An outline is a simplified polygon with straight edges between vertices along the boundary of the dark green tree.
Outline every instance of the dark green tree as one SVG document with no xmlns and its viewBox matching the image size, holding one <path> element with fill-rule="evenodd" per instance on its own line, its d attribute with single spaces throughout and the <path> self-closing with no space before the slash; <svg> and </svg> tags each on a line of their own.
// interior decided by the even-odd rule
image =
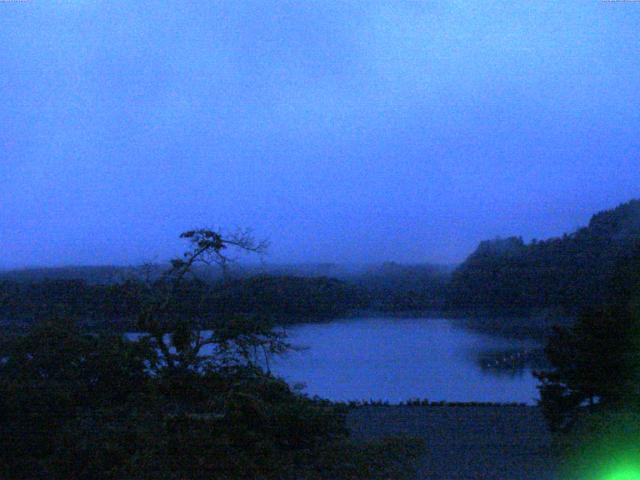
<svg viewBox="0 0 640 480">
<path fill-rule="evenodd" d="M 540 403 L 551 428 L 556 431 L 565 431 L 570 429 L 581 412 L 593 411 L 637 404 L 640 397 L 640 318 L 636 310 L 624 307 L 610 307 L 592 310 L 581 315 L 572 327 L 556 327 L 545 350 L 551 369 L 535 373 L 541 383 L 539 387 L 541 398 Z"/>
<path fill-rule="evenodd" d="M 151 389 L 151 380 L 146 371 L 146 364 L 156 355 L 146 342 L 129 342 L 119 335 L 93 334 L 80 331 L 73 322 L 62 320 L 50 320 L 37 325 L 26 334 L 7 339 L 2 343 L 0 369 L 0 478 L 30 479 L 55 478 L 51 470 L 66 474 L 75 469 L 68 469 L 59 463 L 64 456 L 65 438 L 70 430 L 70 426 L 89 413 L 112 411 L 113 407 L 143 403 Z"/>
<path fill-rule="evenodd" d="M 270 355 L 283 353 L 289 346 L 284 340 L 284 333 L 276 332 L 266 319 L 237 316 L 233 318 L 223 318 L 208 331 L 203 328 L 203 322 L 198 317 L 183 315 L 181 311 L 180 294 L 187 281 L 194 276 L 194 267 L 202 263 L 207 266 L 218 265 L 225 273 L 233 258 L 227 252 L 231 250 L 260 254 L 264 252 L 267 246 L 266 242 L 258 242 L 246 231 L 227 236 L 212 230 L 201 229 L 184 232 L 180 237 L 188 241 L 190 247 L 181 258 L 171 260 L 171 267 L 158 282 L 149 283 L 138 323 L 139 329 L 149 333 L 149 341 L 159 352 L 157 364 L 151 367 L 171 372 L 178 370 L 185 371 L 202 368 L 205 363 L 208 368 L 238 364 L 255 366 Z"/>
</svg>

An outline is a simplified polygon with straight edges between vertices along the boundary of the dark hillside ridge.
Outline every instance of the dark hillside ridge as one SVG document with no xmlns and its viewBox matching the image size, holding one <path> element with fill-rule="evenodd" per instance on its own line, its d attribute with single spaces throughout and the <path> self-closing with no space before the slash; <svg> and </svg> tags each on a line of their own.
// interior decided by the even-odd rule
<svg viewBox="0 0 640 480">
<path fill-rule="evenodd" d="M 125 267 L 108 265 L 100 266 L 79 266 L 57 267 L 35 267 L 0 271 L 0 281 L 25 282 L 33 283 L 38 282 L 56 280 L 82 280 L 91 284 L 107 284 L 119 282 L 137 275 L 138 269 L 131 267 Z"/>
<path fill-rule="evenodd" d="M 206 326 L 213 326 L 218 321 L 236 315 L 253 315 L 279 323 L 289 323 L 302 321 L 325 320 L 345 315 L 352 310 L 363 308 L 364 297 L 357 288 L 339 280 L 323 277 L 258 276 L 224 282 L 206 282 L 195 280 L 185 283 L 175 294 L 178 298 L 166 308 L 177 309 L 174 313 L 197 321 Z M 144 309 L 143 299 L 151 293 L 162 299 L 167 285 L 157 281 L 148 288 L 141 281 L 133 280 L 107 284 L 93 283 L 82 280 L 57 279 L 32 282 L 0 280 L 0 321 L 22 323 L 45 318 L 58 317 L 74 318 L 89 326 L 119 329 L 135 329 L 136 320 Z"/>
<path fill-rule="evenodd" d="M 477 249 L 453 272 L 447 295 L 446 307 L 450 310 L 465 310 L 525 314 L 543 310 L 572 315 L 585 308 L 614 301 L 631 293 L 622 291 L 624 285 L 636 285 L 638 272 L 626 267 L 640 257 L 640 200 L 633 200 L 614 209 L 601 212 L 593 216 L 587 227 L 581 228 L 574 233 L 542 241 L 524 242 L 520 236 L 481 242 Z"/>
<path fill-rule="evenodd" d="M 238 314 L 253 315 L 265 315 L 276 319 L 279 323 L 304 320 L 337 318 L 364 306 L 364 297 L 361 291 L 355 287 L 335 278 L 323 277 L 305 277 L 260 275 L 236 280 L 220 284 L 212 290 L 209 304 L 214 311 L 223 316 Z"/>
<path fill-rule="evenodd" d="M 393 262 L 387 262 L 379 266 L 370 268 L 356 276 L 352 276 L 349 281 L 359 287 L 366 295 L 367 307 L 373 311 L 388 312 L 405 312 L 438 311 L 443 309 L 447 285 L 452 270 L 444 266 L 428 264 L 401 264 Z"/>
<path fill-rule="evenodd" d="M 185 292 L 185 308 L 190 309 L 196 305 L 207 305 L 206 317 L 222 314 L 266 314 L 299 320 L 335 318 L 357 312 L 368 311 L 401 313 L 443 309 L 446 286 L 452 267 L 425 264 L 402 264 L 388 262 L 378 265 L 341 267 L 336 264 L 272 266 L 256 267 L 236 265 L 227 281 L 223 283 L 220 271 L 212 268 L 197 268 L 194 273 L 196 280 L 190 283 L 191 292 Z M 140 307 L 135 300 L 135 293 L 143 281 L 157 281 L 168 267 L 159 264 L 137 267 L 89 266 L 50 268 L 33 268 L 0 272 L 0 319 L 21 319 L 58 313 L 114 319 L 133 318 Z M 334 272 L 335 276 L 319 274 L 328 271 Z"/>
</svg>

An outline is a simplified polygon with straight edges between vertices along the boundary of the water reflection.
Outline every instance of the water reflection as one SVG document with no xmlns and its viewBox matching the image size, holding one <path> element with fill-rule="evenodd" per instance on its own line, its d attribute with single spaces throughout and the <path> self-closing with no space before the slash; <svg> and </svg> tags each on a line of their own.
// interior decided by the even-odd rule
<svg viewBox="0 0 640 480">
<path fill-rule="evenodd" d="M 482 351 L 476 354 L 476 362 L 481 369 L 488 374 L 513 376 L 516 375 L 521 375 L 531 370 L 537 370 L 545 368 L 547 364 L 542 347 L 534 348 L 526 348 L 491 350 Z"/>
<path fill-rule="evenodd" d="M 274 362 L 272 370 L 292 383 L 304 383 L 308 394 L 336 400 L 382 400 L 398 402 L 414 398 L 424 398 L 434 401 L 534 402 L 537 397 L 536 381 L 530 373 L 540 345 L 530 340 L 519 340 L 500 338 L 463 328 L 453 320 L 414 318 L 408 319 L 386 318 L 359 318 L 316 324 L 301 325 L 288 328 L 291 342 L 305 349 L 292 352 Z M 527 352 L 522 359 L 518 357 L 518 352 Z M 505 368 L 512 363 L 514 368 Z"/>
</svg>

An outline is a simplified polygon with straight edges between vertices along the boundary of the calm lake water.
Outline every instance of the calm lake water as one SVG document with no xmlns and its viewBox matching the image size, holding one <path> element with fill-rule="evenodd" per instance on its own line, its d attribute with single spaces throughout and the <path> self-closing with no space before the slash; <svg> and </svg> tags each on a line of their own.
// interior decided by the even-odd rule
<svg viewBox="0 0 640 480">
<path fill-rule="evenodd" d="M 459 322 L 439 319 L 360 318 L 340 320 L 325 323 L 300 325 L 287 328 L 290 341 L 305 350 L 291 352 L 273 362 L 271 370 L 291 383 L 301 382 L 306 385 L 304 392 L 332 400 L 384 400 L 396 402 L 417 398 L 439 401 L 523 402 L 533 404 L 538 396 L 535 379 L 528 368 L 508 372 L 482 369 L 478 362 L 478 356 L 484 352 L 528 348 L 536 345 L 529 342 L 503 339 L 471 331 L 462 327 Z"/>
</svg>

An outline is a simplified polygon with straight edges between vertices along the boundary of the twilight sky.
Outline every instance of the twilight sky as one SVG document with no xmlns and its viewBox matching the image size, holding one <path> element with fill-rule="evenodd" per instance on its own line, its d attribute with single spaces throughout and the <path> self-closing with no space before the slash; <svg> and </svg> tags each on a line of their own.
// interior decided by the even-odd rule
<svg viewBox="0 0 640 480">
<path fill-rule="evenodd" d="M 592 213 L 640 195 L 640 3 L 591 1 L 487 1 L 359 2 L 193 1 L 153 2 L 32 0 L 0 4 L 0 267 L 109 263 L 126 264 L 165 259 L 181 250 L 176 237 L 183 230 L 200 226 L 251 227 L 257 236 L 272 241 L 268 262 L 375 262 L 385 260 L 452 263 L 462 260 L 482 239 L 512 235 L 543 239 L 584 225 Z"/>
</svg>

